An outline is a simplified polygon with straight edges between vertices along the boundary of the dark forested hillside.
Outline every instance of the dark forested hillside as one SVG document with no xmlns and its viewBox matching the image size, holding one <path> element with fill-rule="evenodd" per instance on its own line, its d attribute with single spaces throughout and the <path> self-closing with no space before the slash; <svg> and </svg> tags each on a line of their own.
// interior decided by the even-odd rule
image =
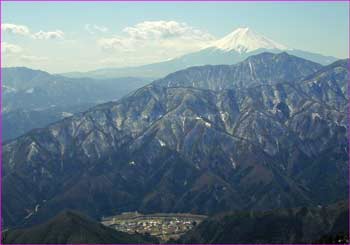
<svg viewBox="0 0 350 245">
<path fill-rule="evenodd" d="M 264 212 L 239 212 L 228 214 L 223 214 L 209 219 L 202 223 L 193 230 L 184 235 L 177 243 L 209 243 L 213 244 L 234 243 L 319 243 L 321 242 L 339 243 L 348 241 L 349 216 L 348 207 L 348 202 L 341 202 L 330 206 L 311 208 L 300 208 L 268 211 Z"/>
<path fill-rule="evenodd" d="M 119 244 L 131 243 L 135 244 L 150 243 L 158 243 L 157 239 L 149 236 L 135 234 L 133 235 L 117 231 L 113 229 L 104 226 L 96 221 L 94 221 L 77 212 L 67 210 L 62 212 L 49 221 L 43 224 L 24 229 L 9 230 L 2 233 L 3 244 L 73 244 L 77 243 L 82 244 L 114 244 L 121 243 Z"/>
</svg>

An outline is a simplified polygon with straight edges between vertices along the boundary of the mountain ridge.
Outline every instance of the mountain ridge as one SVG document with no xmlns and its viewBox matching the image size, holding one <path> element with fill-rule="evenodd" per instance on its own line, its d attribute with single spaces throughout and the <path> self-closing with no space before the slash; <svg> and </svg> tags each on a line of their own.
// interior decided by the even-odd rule
<svg viewBox="0 0 350 245">
<path fill-rule="evenodd" d="M 280 53 L 282 50 L 261 49 L 255 50 L 248 53 L 239 53 L 233 50 L 231 51 L 223 51 L 212 47 L 208 47 L 199 51 L 178 57 L 171 60 L 138 66 L 134 66 L 117 68 L 109 67 L 111 68 L 103 68 L 86 72 L 73 72 L 63 73 L 62 75 L 70 77 L 81 77 L 104 78 L 122 77 L 129 76 L 132 74 L 136 74 L 138 76 L 149 77 L 154 79 L 165 76 L 170 73 L 190 67 L 194 66 L 213 65 L 227 64 L 230 65 L 239 63 L 250 56 L 266 52 Z M 293 55 L 318 63 L 325 65 L 329 65 L 339 59 L 331 56 L 322 56 L 324 55 L 294 49 L 285 51 L 289 54 Z"/>
<path fill-rule="evenodd" d="M 14 138 L 28 131 L 33 128 L 46 126 L 49 123 L 63 118 L 77 112 L 83 111 L 94 105 L 107 101 L 114 100 L 119 98 L 135 89 L 143 86 L 149 82 L 147 79 L 135 78 L 124 78 L 99 80 L 88 78 L 68 78 L 58 75 L 53 75 L 40 70 L 34 70 L 24 67 L 13 67 L 11 68 L 2 68 L 2 89 L 4 102 L 2 107 L 3 117 L 3 140 Z"/>
<path fill-rule="evenodd" d="M 253 85 L 251 81 L 256 81 L 255 84 L 264 84 L 262 83 L 273 84 L 273 80 L 290 82 L 298 77 L 309 75 L 321 68 L 321 65 L 295 56 L 290 55 L 285 52 L 275 54 L 267 52 L 264 52 L 260 54 L 251 56 L 236 65 L 211 65 L 192 67 L 167 75 L 166 77 L 155 82 L 158 83 L 171 83 L 172 77 L 176 77 L 180 74 L 184 74 L 181 83 L 186 79 L 186 71 L 191 72 L 195 74 L 197 69 L 199 74 L 201 69 L 209 69 L 217 70 L 218 74 L 220 72 L 219 68 L 222 68 L 223 72 L 226 72 L 227 77 L 221 78 L 225 81 L 232 81 L 231 84 L 214 83 L 213 80 L 217 80 L 215 77 L 216 73 L 212 74 L 209 72 L 205 75 L 210 76 L 215 76 L 210 80 L 209 80 L 207 85 L 202 85 L 198 83 L 201 78 L 193 77 L 192 75 L 191 79 L 196 81 L 188 81 L 188 85 L 182 85 L 186 87 L 191 86 L 197 86 L 215 90 L 227 89 L 236 87 L 245 88 Z M 285 74 L 284 67 L 288 65 L 290 70 L 288 74 Z M 196 85 L 190 84 L 197 81 Z M 176 80 L 175 83 L 170 86 L 176 86 Z M 256 65 L 259 69 L 254 69 Z M 267 76 L 269 80 L 264 80 Z M 217 88 L 210 87 L 212 86 L 217 86 Z M 242 72 L 245 76 L 242 76 Z"/>
<path fill-rule="evenodd" d="M 304 70 L 299 70 L 298 82 L 284 82 L 284 76 L 276 76 L 281 79 L 258 88 L 254 86 L 238 89 L 209 90 L 204 88 L 174 87 L 155 83 L 144 87 L 118 101 L 97 106 L 87 111 L 18 138 L 4 145 L 4 192 L 5 200 L 3 213 L 6 226 L 13 226 L 24 223 L 28 225 L 45 220 L 63 208 L 78 209 L 94 217 L 135 209 L 144 212 L 188 212 L 212 214 L 224 210 L 244 209 L 263 210 L 274 208 L 324 204 L 345 198 L 347 188 L 346 113 L 340 111 L 346 108 L 347 102 L 343 95 L 347 91 L 338 87 L 346 85 L 349 71 L 339 64 L 335 67 L 331 65 L 323 71 L 331 75 L 337 74 L 338 82 L 330 84 L 310 66 L 309 73 L 315 74 L 316 86 L 303 82 Z M 227 73 L 219 73 L 215 81 L 209 79 L 205 70 L 201 70 L 202 81 L 214 81 L 232 82 L 223 78 Z M 188 71 L 184 71 L 185 77 L 178 73 L 177 81 L 187 82 Z M 34 212 L 36 205 L 40 205 L 39 211 Z M 284 72 L 288 74 L 289 65 Z M 316 84 L 328 84 L 320 87 Z M 23 219 L 30 214 L 30 219 Z"/>
</svg>

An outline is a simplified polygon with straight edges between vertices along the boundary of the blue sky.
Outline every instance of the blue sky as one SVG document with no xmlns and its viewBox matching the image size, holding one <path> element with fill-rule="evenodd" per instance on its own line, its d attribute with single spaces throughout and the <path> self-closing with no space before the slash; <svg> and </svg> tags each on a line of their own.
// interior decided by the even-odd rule
<svg viewBox="0 0 350 245">
<path fill-rule="evenodd" d="M 222 37 L 239 27 L 248 27 L 265 36 L 289 47 L 343 58 L 348 57 L 349 3 L 341 2 L 318 3 L 312 2 L 307 3 L 265 2 L 261 3 L 223 2 L 212 3 L 204 2 L 131 2 L 127 3 L 115 2 L 60 2 L 53 3 L 33 2 L 29 3 L 21 2 L 2 2 L 2 23 L 7 25 L 2 27 L 3 60 L 6 66 L 26 66 L 52 72 L 83 71 L 106 67 L 130 66 L 155 62 L 170 59 L 177 56 L 200 49 L 207 43 Z M 164 39 L 165 35 L 173 35 L 171 41 Z"/>
</svg>

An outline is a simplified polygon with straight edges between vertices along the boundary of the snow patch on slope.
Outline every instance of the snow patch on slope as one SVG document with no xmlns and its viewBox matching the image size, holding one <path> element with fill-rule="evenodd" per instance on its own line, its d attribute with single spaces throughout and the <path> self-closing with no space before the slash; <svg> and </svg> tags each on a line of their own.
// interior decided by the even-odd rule
<svg viewBox="0 0 350 245">
<path fill-rule="evenodd" d="M 158 141 L 161 147 L 162 147 L 166 146 L 165 142 L 161 141 L 163 140 L 158 139 Z"/>
</svg>

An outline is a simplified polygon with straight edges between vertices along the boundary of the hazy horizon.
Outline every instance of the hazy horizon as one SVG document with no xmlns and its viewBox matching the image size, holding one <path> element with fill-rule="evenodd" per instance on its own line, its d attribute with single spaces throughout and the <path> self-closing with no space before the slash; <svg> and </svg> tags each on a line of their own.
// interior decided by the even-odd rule
<svg viewBox="0 0 350 245">
<path fill-rule="evenodd" d="M 130 3 L 113 2 L 105 3 L 79 3 L 75 2 L 55 3 L 18 3 L 4 2 L 3 7 L 2 32 L 2 43 L 3 67 L 23 66 L 55 73 L 77 71 L 87 71 L 101 68 L 134 66 L 153 63 L 170 59 L 196 51 L 225 36 L 240 27 L 247 27 L 262 35 L 288 47 L 335 57 L 342 59 L 348 57 L 348 22 L 348 3 L 238 3 L 234 2 L 226 3 Z"/>
</svg>

